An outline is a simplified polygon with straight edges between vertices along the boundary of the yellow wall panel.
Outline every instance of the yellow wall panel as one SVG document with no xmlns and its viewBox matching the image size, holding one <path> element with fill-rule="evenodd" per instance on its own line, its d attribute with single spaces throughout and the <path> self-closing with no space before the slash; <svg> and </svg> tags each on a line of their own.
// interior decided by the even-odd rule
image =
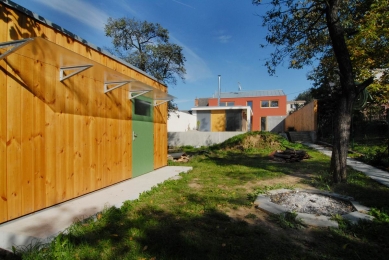
<svg viewBox="0 0 389 260">
<path fill-rule="evenodd" d="M 21 87 L 18 81 L 18 76 L 12 69 L 8 67 L 7 73 L 9 75 L 7 82 L 7 144 L 7 168 L 6 172 L 7 176 L 7 189 L 8 211 L 8 218 L 15 218 L 22 215 L 22 198 L 23 198 L 21 189 L 22 185 L 21 150 L 21 128 L 22 124 L 21 119 L 21 105 L 22 101 L 21 96 Z M 19 58 L 20 57 L 14 56 L 7 59 L 16 65 L 20 65 Z"/>
<path fill-rule="evenodd" d="M 45 78 L 43 87 L 44 89 L 45 110 L 45 125 L 44 129 L 45 147 L 45 167 L 44 165 L 46 180 L 45 179 L 46 191 L 46 205 L 52 205 L 57 203 L 56 178 L 56 162 L 57 158 L 56 153 L 56 136 L 58 133 L 56 130 L 56 116 L 52 108 L 57 104 L 56 95 L 56 80 L 55 76 L 57 76 L 55 68 L 43 62 L 42 67 L 42 72 L 41 77 Z"/>
<path fill-rule="evenodd" d="M 8 201 L 7 190 L 7 168 L 6 151 L 7 129 L 7 78 L 6 74 L 7 66 L 4 60 L 1 60 L 0 63 L 0 223 L 8 220 L 8 206 L 7 199 Z M 4 5 L 0 4 L 0 20 L 5 22 L 0 23 L 0 42 L 5 42 L 8 40 L 8 36 L 7 11 Z"/>
<path fill-rule="evenodd" d="M 34 96 L 34 106 L 33 127 L 33 133 L 34 153 L 33 162 L 34 184 L 34 209 L 35 211 L 46 207 L 46 177 L 45 162 L 46 158 L 45 141 L 45 109 L 46 106 L 42 100 Z M 34 75 L 34 85 L 38 88 L 42 88 L 39 85 L 38 76 Z"/>
<path fill-rule="evenodd" d="M 26 214 L 30 213 L 34 211 L 34 174 L 33 170 L 34 156 L 33 158 L 34 151 L 33 128 L 33 120 L 35 111 L 34 106 L 34 98 L 29 91 L 25 88 L 21 88 L 21 169 L 22 185 L 21 189 L 22 193 L 22 213 Z M 21 70 L 29 70 L 34 64 L 32 60 L 21 63 Z M 22 84 L 33 81 L 33 75 L 28 73 L 27 77 Z"/>
<path fill-rule="evenodd" d="M 211 131 L 214 132 L 218 132 L 225 131 L 226 123 L 226 118 L 225 111 L 223 110 L 212 110 L 211 113 Z"/>
<path fill-rule="evenodd" d="M 6 65 L 4 61 L 0 61 L 0 223 L 7 220 L 7 202 L 8 198 L 7 193 L 7 157 L 6 153 L 7 127 L 7 78 L 5 75 L 4 71 L 6 71 Z"/>
<path fill-rule="evenodd" d="M 167 142 L 167 129 L 166 124 L 156 123 L 154 125 L 154 169 L 160 168 L 163 167 L 167 165 L 167 151 L 168 147 Z"/>
</svg>

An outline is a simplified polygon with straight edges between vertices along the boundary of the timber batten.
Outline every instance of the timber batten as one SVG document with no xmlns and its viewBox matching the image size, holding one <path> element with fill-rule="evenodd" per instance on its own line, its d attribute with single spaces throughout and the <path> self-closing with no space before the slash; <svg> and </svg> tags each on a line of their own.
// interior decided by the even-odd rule
<svg viewBox="0 0 389 260">
<path fill-rule="evenodd" d="M 167 87 L 141 71 L 90 46 L 65 30 L 47 21 L 38 20 L 36 15 L 7 0 L 0 0 L 0 44 L 0 60 L 0 223 L 13 219 L 128 179 L 132 178 L 132 120 L 133 116 L 132 101 L 132 93 L 146 91 L 143 95 L 153 100 L 154 117 L 153 121 L 154 137 L 154 169 L 167 165 L 167 106 L 166 102 L 174 97 L 167 94 Z"/>
</svg>

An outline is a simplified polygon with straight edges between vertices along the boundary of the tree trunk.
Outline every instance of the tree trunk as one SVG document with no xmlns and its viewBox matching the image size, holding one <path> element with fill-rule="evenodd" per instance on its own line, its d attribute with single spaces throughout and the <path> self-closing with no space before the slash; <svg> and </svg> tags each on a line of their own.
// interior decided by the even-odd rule
<svg viewBox="0 0 389 260">
<path fill-rule="evenodd" d="M 350 137 L 350 130 L 352 111 L 352 104 L 353 96 L 349 94 L 347 95 L 343 95 L 339 101 L 338 106 L 337 114 L 335 119 L 333 133 L 334 131 L 333 147 L 331 161 L 331 166 L 330 170 L 332 174 L 334 183 L 345 183 L 347 180 L 347 158 L 348 148 Z"/>
<path fill-rule="evenodd" d="M 349 141 L 350 127 L 352 111 L 352 106 L 356 96 L 357 90 L 354 80 L 353 69 L 344 36 L 344 32 L 339 17 L 339 7 L 342 0 L 330 0 L 327 2 L 326 15 L 326 19 L 334 53 L 338 64 L 340 80 L 341 90 L 340 98 L 338 99 L 337 110 L 334 125 L 334 136 L 330 170 L 333 176 L 333 181 L 336 183 L 347 181 L 347 154 Z"/>
</svg>

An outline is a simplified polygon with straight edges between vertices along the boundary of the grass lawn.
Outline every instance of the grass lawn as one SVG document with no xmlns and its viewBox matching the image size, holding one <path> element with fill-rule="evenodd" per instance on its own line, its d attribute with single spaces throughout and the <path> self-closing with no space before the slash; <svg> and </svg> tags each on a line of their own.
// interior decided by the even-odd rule
<svg viewBox="0 0 389 260">
<path fill-rule="evenodd" d="M 170 163 L 170 165 L 193 165 L 193 171 L 181 175 L 181 179 L 167 181 L 142 194 L 138 200 L 126 202 L 120 209 L 108 208 L 96 218 L 79 222 L 70 227 L 67 234 L 61 234 L 52 243 L 45 245 L 32 245 L 28 247 L 15 249 L 17 255 L 10 255 L 6 259 L 196 259 L 387 259 L 389 254 L 389 189 L 369 179 L 365 175 L 349 169 L 349 184 L 333 185 L 327 172 L 330 158 L 306 147 L 288 142 L 275 135 L 255 132 L 233 138 L 220 145 L 202 149 L 188 149 L 188 153 L 194 154 L 188 163 Z M 351 196 L 366 206 L 372 207 L 377 221 L 351 225 L 339 216 L 333 216 L 340 224 L 340 229 L 309 227 L 303 228 L 299 225 L 293 225 L 294 219 L 289 219 L 282 216 L 271 216 L 255 208 L 253 204 L 257 194 L 271 189 L 296 187 L 324 189 Z M 282 163 L 269 160 L 270 152 L 286 147 L 306 150 L 312 158 L 295 163 Z"/>
<path fill-rule="evenodd" d="M 389 172 L 388 139 L 378 138 L 376 139 L 360 140 L 356 140 L 351 147 L 354 149 L 352 150 L 358 153 L 350 154 L 350 156 L 355 158 L 366 163 L 382 169 Z"/>
</svg>

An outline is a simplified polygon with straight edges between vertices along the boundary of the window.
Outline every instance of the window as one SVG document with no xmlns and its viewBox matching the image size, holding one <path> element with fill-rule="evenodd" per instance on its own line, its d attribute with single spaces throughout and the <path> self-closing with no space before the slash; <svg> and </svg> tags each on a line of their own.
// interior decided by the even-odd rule
<svg viewBox="0 0 389 260">
<path fill-rule="evenodd" d="M 228 101 L 230 102 L 220 102 L 220 106 L 234 106 L 234 102 L 232 101 Z"/>
<path fill-rule="evenodd" d="M 150 116 L 151 107 L 151 103 L 146 101 L 145 101 L 135 98 L 135 102 L 134 113 L 137 115 L 146 116 Z"/>
<path fill-rule="evenodd" d="M 270 101 L 270 106 L 273 107 L 278 107 L 278 100 L 276 101 Z"/>
<path fill-rule="evenodd" d="M 261 120 L 260 123 L 260 127 L 261 131 L 266 131 L 267 127 L 266 126 L 266 121 L 267 123 L 266 117 L 261 117 L 260 120 Z"/>
<path fill-rule="evenodd" d="M 251 107 L 251 110 L 253 108 L 252 105 L 252 101 L 247 101 L 246 105 Z"/>
<path fill-rule="evenodd" d="M 265 107 L 271 107 L 275 108 L 279 106 L 279 104 L 278 100 L 262 100 L 261 103 L 261 107 L 267 108 Z"/>
</svg>

